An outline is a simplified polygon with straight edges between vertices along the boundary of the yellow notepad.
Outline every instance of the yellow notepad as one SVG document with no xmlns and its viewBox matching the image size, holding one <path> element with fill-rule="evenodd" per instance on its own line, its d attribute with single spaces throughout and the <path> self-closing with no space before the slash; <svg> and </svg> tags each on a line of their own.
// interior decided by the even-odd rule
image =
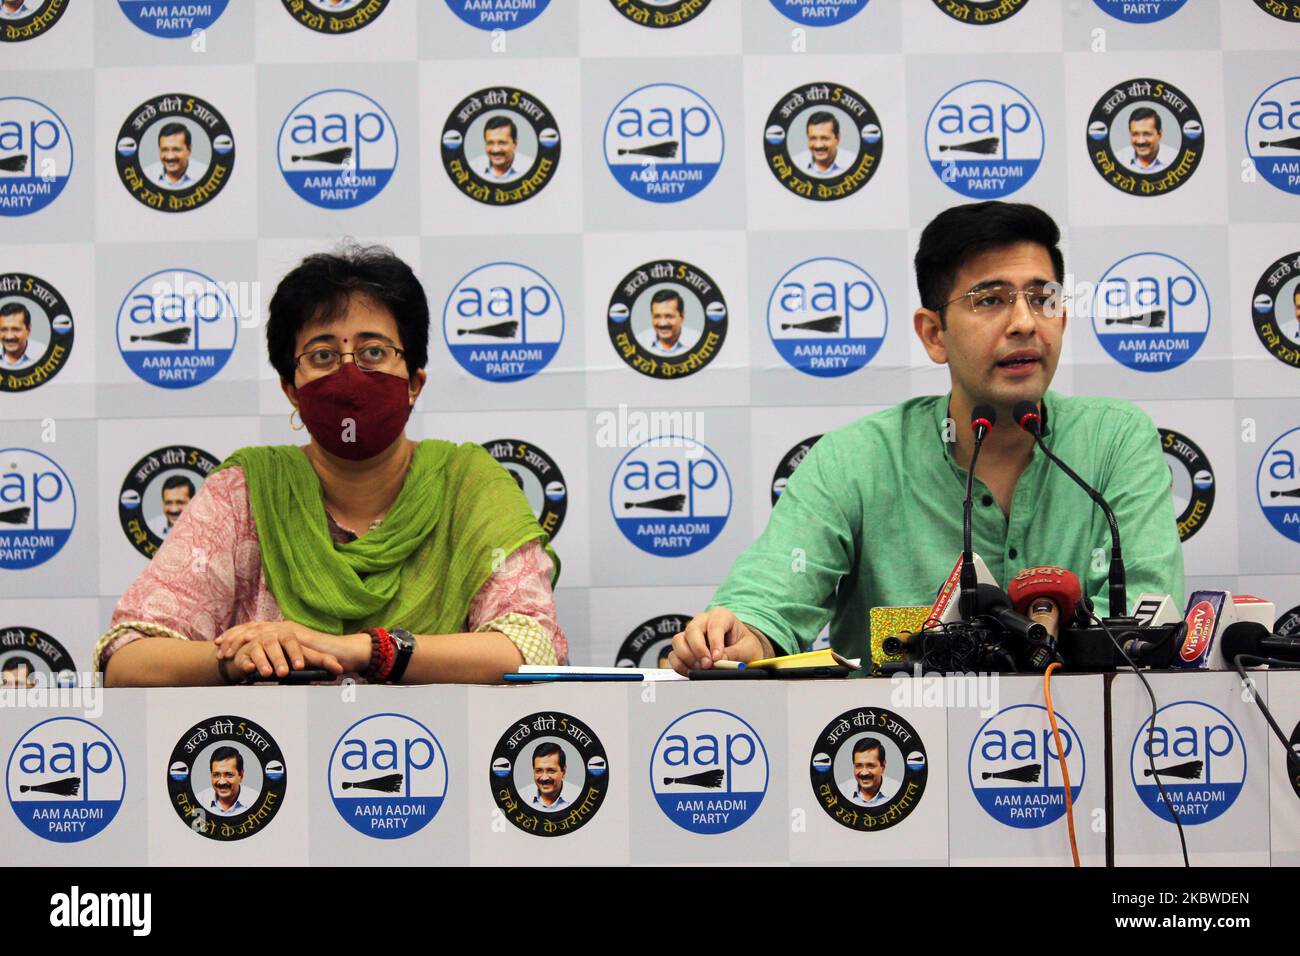
<svg viewBox="0 0 1300 956">
<path fill-rule="evenodd" d="M 762 668 L 772 670 L 792 668 L 823 667 L 845 666 L 857 670 L 860 665 L 859 659 L 845 658 L 830 648 L 797 654 L 757 660 L 747 663 L 746 668 Z"/>
</svg>

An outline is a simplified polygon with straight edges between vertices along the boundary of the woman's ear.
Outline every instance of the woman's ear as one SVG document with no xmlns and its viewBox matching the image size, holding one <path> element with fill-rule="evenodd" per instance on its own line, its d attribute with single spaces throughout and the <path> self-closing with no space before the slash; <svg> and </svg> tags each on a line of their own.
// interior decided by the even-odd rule
<svg viewBox="0 0 1300 956">
<path fill-rule="evenodd" d="M 281 385 L 283 393 L 295 409 L 299 407 L 298 390 L 291 382 L 285 379 L 281 379 Z"/>
<path fill-rule="evenodd" d="M 409 376 L 409 383 L 408 388 L 410 405 L 413 406 L 420 393 L 427 382 L 427 372 L 423 369 L 418 369 Z"/>
</svg>

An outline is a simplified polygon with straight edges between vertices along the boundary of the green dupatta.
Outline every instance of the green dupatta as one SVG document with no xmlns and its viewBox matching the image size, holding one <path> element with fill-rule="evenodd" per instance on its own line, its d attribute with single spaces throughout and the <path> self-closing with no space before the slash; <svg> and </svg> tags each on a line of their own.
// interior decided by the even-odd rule
<svg viewBox="0 0 1300 956">
<path fill-rule="evenodd" d="M 320 481 L 302 449 L 296 446 L 252 446 L 235 452 L 220 467 L 243 467 L 257 532 L 264 576 L 285 618 L 323 633 L 348 634 L 370 627 L 402 628 L 421 635 L 464 632 L 471 600 L 503 559 L 528 541 L 540 538 L 558 573 L 559 561 L 514 478 L 480 446 L 427 440 L 417 445 L 402 489 L 381 525 L 352 542 L 336 545 L 330 536 Z"/>
</svg>

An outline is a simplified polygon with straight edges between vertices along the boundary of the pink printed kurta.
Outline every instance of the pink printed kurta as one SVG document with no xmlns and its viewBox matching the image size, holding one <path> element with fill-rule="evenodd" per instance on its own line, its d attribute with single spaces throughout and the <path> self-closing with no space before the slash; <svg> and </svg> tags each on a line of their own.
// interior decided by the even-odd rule
<svg viewBox="0 0 1300 956">
<path fill-rule="evenodd" d="M 151 562 L 125 592 L 113 614 L 112 622 L 147 621 L 160 624 L 196 640 L 210 641 L 229 628 L 250 621 L 283 621 L 283 615 L 263 576 L 257 533 L 243 468 L 231 467 L 210 476 L 179 518 Z M 537 539 L 520 547 L 491 575 L 470 603 L 467 625 L 469 631 L 477 631 L 510 614 L 522 615 L 535 623 L 554 650 L 555 662 L 567 662 L 567 638 L 558 625 L 550 581 L 554 566 Z M 548 655 L 539 653 L 535 642 L 516 639 L 514 627 L 501 629 L 518 645 L 527 663 L 550 663 Z M 143 635 L 129 631 L 114 639 L 102 652 L 101 668 L 116 650 Z M 336 524 L 330 516 L 330 532 L 337 544 L 356 539 L 357 534 Z"/>
</svg>

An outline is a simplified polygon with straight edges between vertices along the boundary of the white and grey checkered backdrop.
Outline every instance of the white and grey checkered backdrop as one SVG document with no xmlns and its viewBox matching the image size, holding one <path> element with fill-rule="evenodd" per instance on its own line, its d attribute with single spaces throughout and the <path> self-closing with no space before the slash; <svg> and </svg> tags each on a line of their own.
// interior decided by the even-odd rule
<svg viewBox="0 0 1300 956">
<path fill-rule="evenodd" d="M 60 643 L 77 671 L 157 539 L 166 477 L 192 478 L 243 444 L 301 442 L 265 353 L 262 320 L 277 279 L 301 257 L 349 237 L 387 244 L 417 268 L 433 311 L 429 381 L 408 434 L 495 444 L 552 530 L 564 565 L 557 600 L 576 663 L 613 664 L 630 637 L 648 660 L 668 632 L 638 630 L 659 615 L 695 613 L 767 520 L 784 462 L 809 438 L 911 396 L 946 391 L 947 371 L 929 364 L 910 327 L 917 300 L 909 262 L 921 227 L 945 206 L 994 197 L 1036 203 L 1060 221 L 1074 298 L 1056 390 L 1132 398 L 1165 430 L 1190 589 L 1215 585 L 1300 605 L 1300 441 L 1300 229 L 1300 2 L 1280 0 L 293 0 L 28 0 L 0 10 L 0 305 L 25 304 L 32 330 L 11 309 L 0 367 L 0 630 L 10 654 L 36 630 Z M 649 298 L 666 287 L 686 304 L 681 354 L 665 358 L 649 351 Z M 497 114 L 515 122 L 513 166 L 497 180 L 488 176 L 484 121 Z M 839 149 L 825 171 L 808 151 L 808 119 L 834 117 Z M 1162 130 L 1154 168 L 1133 167 L 1129 134 L 1155 115 Z M 158 164 L 188 150 L 188 168 L 175 184 Z M 641 445 L 654 429 L 681 437 L 663 447 Z"/>
</svg>

